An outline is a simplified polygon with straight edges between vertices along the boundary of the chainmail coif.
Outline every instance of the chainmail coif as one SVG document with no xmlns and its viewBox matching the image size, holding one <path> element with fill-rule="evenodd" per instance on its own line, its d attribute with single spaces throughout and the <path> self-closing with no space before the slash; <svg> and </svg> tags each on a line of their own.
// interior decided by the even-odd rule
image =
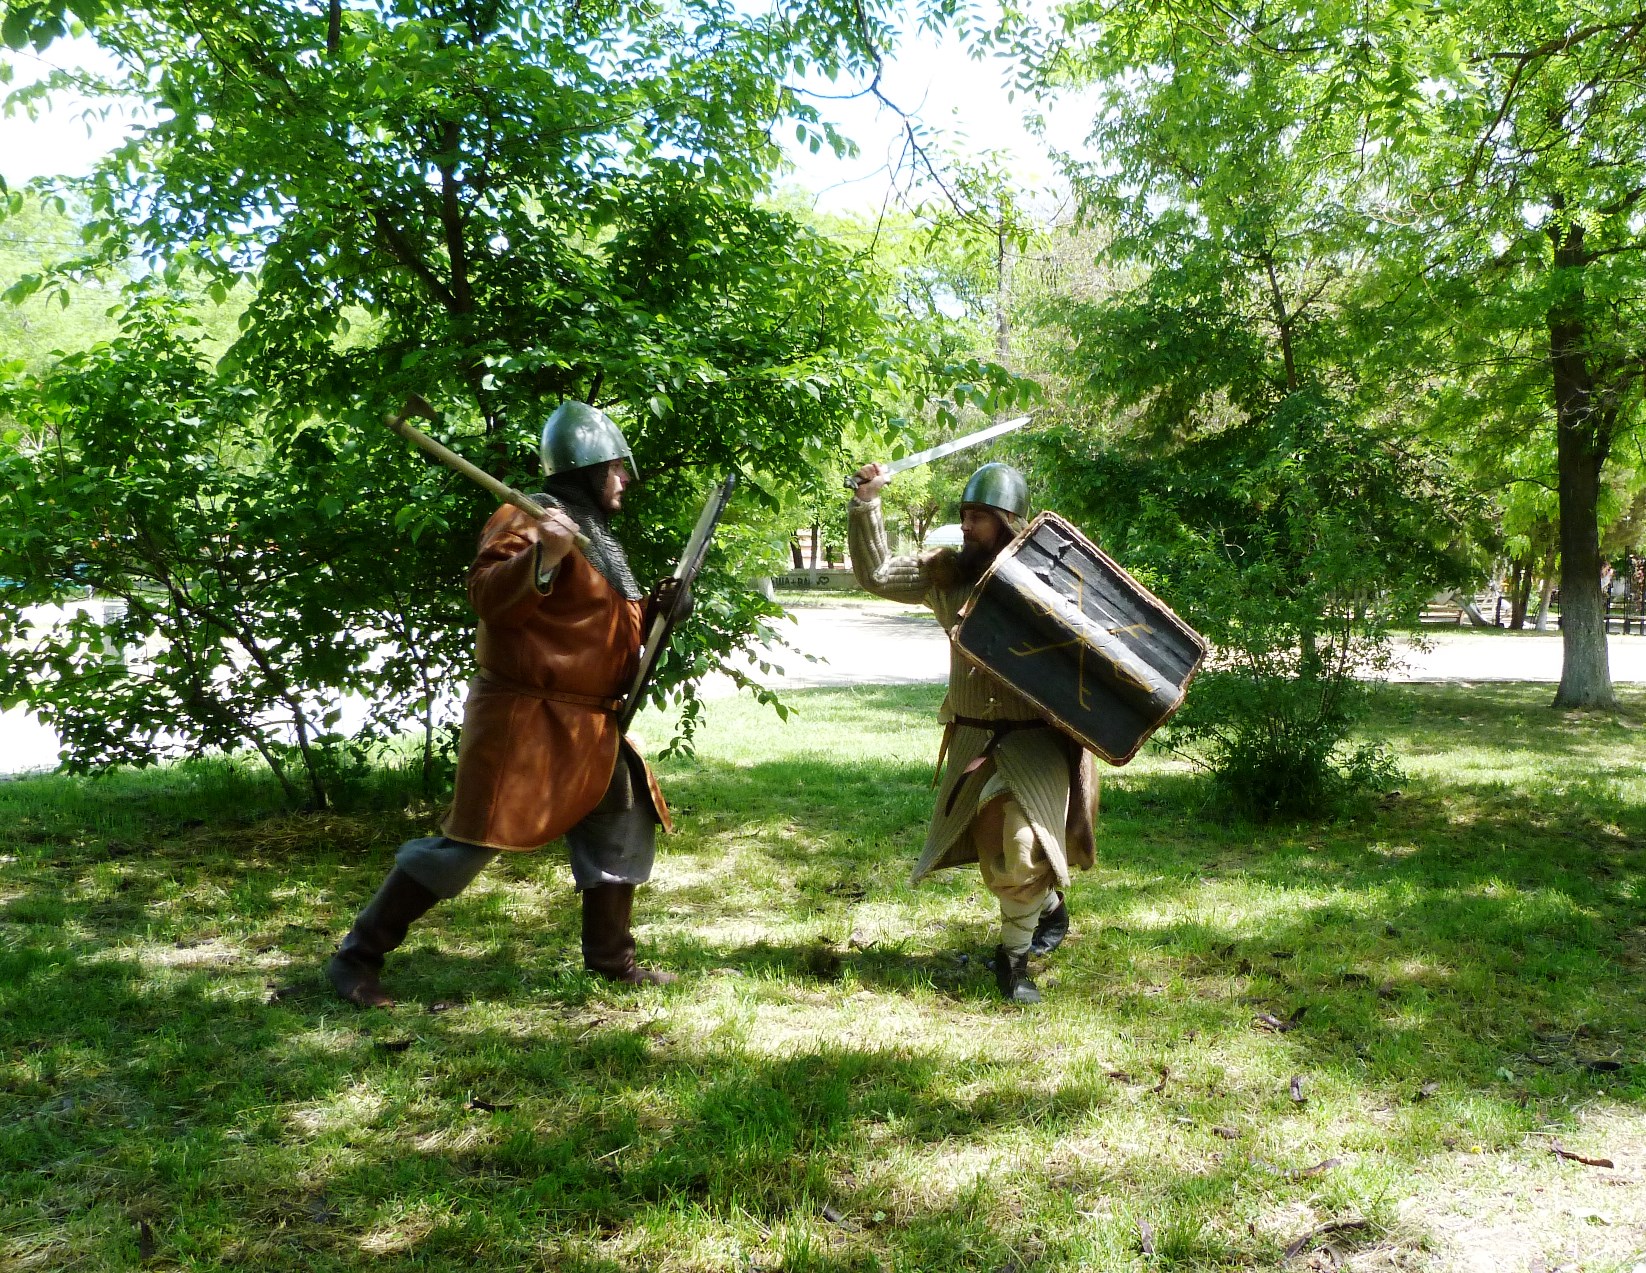
<svg viewBox="0 0 1646 1273">
<path fill-rule="evenodd" d="M 545 492 L 536 497 L 539 503 L 551 503 L 572 518 L 591 543 L 584 553 L 587 560 L 618 593 L 628 600 L 639 600 L 645 595 L 633 575 L 623 547 L 609 527 L 609 515 L 598 501 L 604 486 L 607 465 L 602 463 L 565 471 L 545 478 Z"/>
</svg>

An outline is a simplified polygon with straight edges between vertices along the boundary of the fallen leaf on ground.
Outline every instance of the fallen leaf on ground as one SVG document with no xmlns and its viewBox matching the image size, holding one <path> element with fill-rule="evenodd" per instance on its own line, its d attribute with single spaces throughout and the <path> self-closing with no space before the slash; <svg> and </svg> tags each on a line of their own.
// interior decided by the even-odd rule
<svg viewBox="0 0 1646 1273">
<path fill-rule="evenodd" d="M 1369 1222 L 1363 1219 L 1329 1222 L 1307 1232 L 1296 1239 L 1285 1248 L 1285 1257 L 1294 1258 L 1319 1239 L 1341 1233 L 1356 1231 L 1368 1227 Z"/>
<path fill-rule="evenodd" d="M 1577 1162 L 1584 1165 L 1605 1168 L 1615 1168 L 1615 1164 L 1611 1159 L 1586 1156 L 1566 1149 L 1558 1141 L 1551 1145 L 1551 1150 L 1557 1157 Z"/>
<path fill-rule="evenodd" d="M 1154 1234 L 1152 1227 L 1147 1220 L 1139 1218 L 1137 1222 L 1141 1254 L 1151 1256 L 1155 1254 Z"/>
<path fill-rule="evenodd" d="M 513 1102 L 495 1103 L 475 1096 L 468 1101 L 465 1108 L 472 1111 L 483 1112 L 501 1112 L 511 1110 L 515 1107 Z"/>
<path fill-rule="evenodd" d="M 1423 1084 L 1416 1093 L 1414 1100 L 1420 1102 L 1432 1097 L 1440 1090 L 1440 1084 L 1434 1080 Z"/>
<path fill-rule="evenodd" d="M 1304 1103 L 1306 1099 L 1303 1092 L 1303 1079 L 1301 1075 L 1295 1075 L 1291 1080 L 1289 1086 L 1290 1099 L 1299 1104 Z"/>
<path fill-rule="evenodd" d="M 1341 1164 L 1342 1158 L 1333 1157 L 1308 1167 L 1288 1170 L 1285 1174 L 1288 1179 L 1297 1180 L 1312 1177 L 1323 1173 Z"/>
<path fill-rule="evenodd" d="M 1224 1139 L 1233 1140 L 1238 1138 L 1239 1133 L 1234 1127 L 1220 1126 L 1215 1126 L 1211 1129 L 1213 1134 Z"/>
</svg>

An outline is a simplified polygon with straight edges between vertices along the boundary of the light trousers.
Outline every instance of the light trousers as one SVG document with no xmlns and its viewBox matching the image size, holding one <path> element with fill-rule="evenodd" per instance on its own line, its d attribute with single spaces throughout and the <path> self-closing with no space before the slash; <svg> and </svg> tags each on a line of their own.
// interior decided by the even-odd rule
<svg viewBox="0 0 1646 1273">
<path fill-rule="evenodd" d="M 981 805 L 971 831 L 983 882 L 998 899 L 1001 917 L 1001 945 L 1013 955 L 1028 951 L 1040 914 L 1057 906 L 1056 875 L 1019 803 L 1010 794 L 1000 794 Z"/>
</svg>

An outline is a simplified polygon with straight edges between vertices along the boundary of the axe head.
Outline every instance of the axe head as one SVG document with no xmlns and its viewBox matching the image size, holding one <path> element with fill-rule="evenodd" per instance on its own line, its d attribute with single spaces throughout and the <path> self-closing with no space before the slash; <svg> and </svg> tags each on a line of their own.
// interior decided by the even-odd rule
<svg viewBox="0 0 1646 1273">
<path fill-rule="evenodd" d="M 419 394 L 410 393 L 405 400 L 400 418 L 403 420 L 415 416 L 434 421 L 438 419 L 438 415 L 432 406 Z"/>
</svg>

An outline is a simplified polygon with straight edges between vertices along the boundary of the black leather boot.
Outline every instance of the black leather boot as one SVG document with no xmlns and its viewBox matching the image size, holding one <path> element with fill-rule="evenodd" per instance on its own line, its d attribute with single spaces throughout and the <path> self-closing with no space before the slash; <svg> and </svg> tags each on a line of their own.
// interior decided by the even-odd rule
<svg viewBox="0 0 1646 1273">
<path fill-rule="evenodd" d="M 1056 909 L 1041 914 L 1031 940 L 1030 952 L 1037 955 L 1045 955 L 1058 947 L 1069 933 L 1070 915 L 1064 894 L 1059 893 Z"/>
<path fill-rule="evenodd" d="M 997 946 L 994 959 L 997 986 L 1008 1001 L 1022 1005 L 1038 1004 L 1043 1000 L 1038 989 L 1028 973 L 1028 952 L 1013 956 L 1002 946 Z"/>
<path fill-rule="evenodd" d="M 582 950 L 585 967 L 608 980 L 633 985 L 669 984 L 677 979 L 674 974 L 639 966 L 635 960 L 635 942 L 631 930 L 633 901 L 635 886 L 631 884 L 606 884 L 582 890 Z"/>
<path fill-rule="evenodd" d="M 410 926 L 439 900 L 435 894 L 396 866 L 359 915 L 326 967 L 326 976 L 341 997 L 361 1007 L 391 1006 L 394 1000 L 383 990 L 379 978 L 386 954 L 402 944 Z"/>
</svg>

